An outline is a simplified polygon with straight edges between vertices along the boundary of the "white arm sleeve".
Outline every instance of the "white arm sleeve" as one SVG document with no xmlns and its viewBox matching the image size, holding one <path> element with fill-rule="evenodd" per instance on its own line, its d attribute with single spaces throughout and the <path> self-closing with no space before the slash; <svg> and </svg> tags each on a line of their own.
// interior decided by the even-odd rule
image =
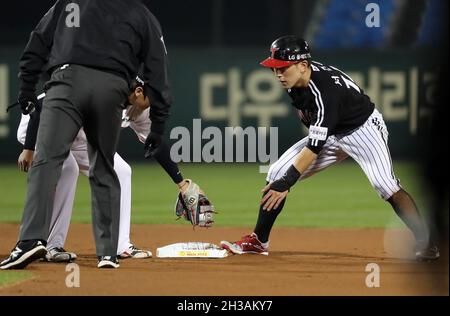
<svg viewBox="0 0 450 316">
<path fill-rule="evenodd" d="M 30 120 L 30 116 L 28 115 L 24 115 L 22 114 L 20 123 L 19 124 L 17 132 L 17 138 L 18 142 L 24 145 L 29 121 Z"/>
</svg>

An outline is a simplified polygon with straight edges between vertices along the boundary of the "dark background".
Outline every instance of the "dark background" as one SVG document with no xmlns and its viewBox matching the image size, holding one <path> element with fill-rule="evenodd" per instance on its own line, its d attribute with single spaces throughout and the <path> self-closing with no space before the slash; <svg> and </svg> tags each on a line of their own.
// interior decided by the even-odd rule
<svg viewBox="0 0 450 316">
<path fill-rule="evenodd" d="M 394 47 L 437 46 L 439 38 L 447 39 L 441 32 L 448 32 L 448 0 L 386 0 L 378 1 L 356 0 L 226 0 L 197 0 L 193 1 L 143 0 L 150 10 L 155 14 L 162 24 L 168 46 L 222 47 L 266 45 L 277 37 L 290 33 L 304 36 L 311 42 L 317 42 L 315 48 L 390 48 Z M 54 0 L 35 0 L 3 2 L 0 17 L 1 45 L 18 44 L 25 44 L 30 32 L 49 8 L 54 4 Z M 360 17 L 366 14 L 365 7 L 369 3 L 375 3 L 380 6 L 383 35 L 370 41 L 370 29 L 361 29 L 359 24 Z M 365 40 L 357 41 L 360 34 L 365 35 Z M 323 43 L 322 37 L 328 39 L 327 43 Z M 432 23 L 426 20 L 430 18 Z"/>
</svg>

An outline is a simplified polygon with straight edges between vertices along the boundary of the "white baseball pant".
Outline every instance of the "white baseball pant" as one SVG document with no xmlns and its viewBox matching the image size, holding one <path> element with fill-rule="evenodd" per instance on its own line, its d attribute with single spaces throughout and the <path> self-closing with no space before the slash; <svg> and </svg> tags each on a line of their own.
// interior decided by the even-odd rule
<svg viewBox="0 0 450 316">
<path fill-rule="evenodd" d="M 329 137 L 317 158 L 301 176 L 299 182 L 332 165 L 340 162 L 350 156 L 360 165 L 373 187 L 381 198 L 385 200 L 389 199 L 392 195 L 401 189 L 400 182 L 394 175 L 391 157 L 388 146 L 388 131 L 381 114 L 375 109 L 373 113 L 362 126 L 350 133 L 343 135 L 334 135 Z M 266 180 L 272 182 L 282 177 L 287 170 L 294 162 L 299 153 L 308 144 L 308 137 L 305 137 L 291 147 L 270 167 Z"/>
</svg>

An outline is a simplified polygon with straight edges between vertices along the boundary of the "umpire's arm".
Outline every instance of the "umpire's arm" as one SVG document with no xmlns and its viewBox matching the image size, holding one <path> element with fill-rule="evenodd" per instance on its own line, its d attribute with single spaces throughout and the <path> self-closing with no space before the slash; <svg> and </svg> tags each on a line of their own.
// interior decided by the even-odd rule
<svg viewBox="0 0 450 316">
<path fill-rule="evenodd" d="M 21 81 L 21 91 L 34 91 L 44 65 L 46 64 L 53 44 L 53 39 L 58 19 L 60 15 L 64 1 L 58 0 L 55 4 L 44 16 L 31 34 L 28 42 L 20 60 L 19 65 L 20 69 L 19 78 Z"/>
<path fill-rule="evenodd" d="M 169 111 L 172 101 L 172 93 L 171 95 L 168 73 L 168 60 L 167 53 L 163 38 L 161 27 L 156 18 L 149 11 L 146 21 L 146 31 L 147 35 L 142 47 L 143 51 L 144 77 L 148 83 L 146 93 L 152 101 L 152 105 L 150 109 L 151 129 L 152 132 L 163 135 L 165 122 L 169 115 Z"/>
</svg>

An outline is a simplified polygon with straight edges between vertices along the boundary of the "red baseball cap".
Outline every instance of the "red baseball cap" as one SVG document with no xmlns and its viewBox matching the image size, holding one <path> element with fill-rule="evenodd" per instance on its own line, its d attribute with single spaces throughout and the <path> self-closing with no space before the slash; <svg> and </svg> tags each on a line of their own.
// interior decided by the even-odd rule
<svg viewBox="0 0 450 316">
<path fill-rule="evenodd" d="M 271 68 L 281 68 L 289 66 L 293 64 L 297 63 L 297 61 L 287 61 L 276 59 L 272 57 L 269 57 L 259 63 L 264 67 Z"/>
<path fill-rule="evenodd" d="M 299 62 L 305 60 L 311 59 L 311 56 L 308 43 L 302 39 L 292 35 L 287 35 L 289 36 L 284 36 L 277 39 L 273 42 L 270 48 L 271 55 L 260 63 L 263 67 L 272 68 L 279 68 L 286 67 Z"/>
</svg>

